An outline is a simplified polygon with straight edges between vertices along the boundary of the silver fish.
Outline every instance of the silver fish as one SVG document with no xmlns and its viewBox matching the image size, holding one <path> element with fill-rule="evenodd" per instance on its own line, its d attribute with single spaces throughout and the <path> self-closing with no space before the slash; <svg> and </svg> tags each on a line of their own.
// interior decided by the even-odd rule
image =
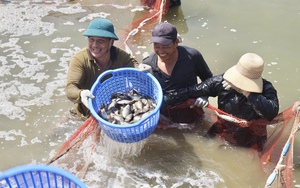
<svg viewBox="0 0 300 188">
<path fill-rule="evenodd" d="M 122 107 L 122 115 L 125 119 L 131 112 L 131 107 L 128 103 L 123 109 Z"/>
<path fill-rule="evenodd" d="M 105 105 L 103 104 L 100 109 L 99 111 L 99 115 L 104 119 L 112 123 L 117 124 L 123 125 L 137 122 L 138 121 L 142 118 L 143 118 L 147 117 L 152 110 L 156 108 L 156 102 L 148 96 L 143 96 L 135 89 L 133 89 L 125 93 L 117 92 L 116 92 L 111 95 L 111 99 L 110 103 Z"/>
</svg>

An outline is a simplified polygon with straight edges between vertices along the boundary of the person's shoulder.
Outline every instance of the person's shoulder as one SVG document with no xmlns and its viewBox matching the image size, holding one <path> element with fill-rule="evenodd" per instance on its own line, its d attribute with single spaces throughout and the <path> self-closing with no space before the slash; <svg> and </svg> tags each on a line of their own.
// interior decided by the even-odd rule
<svg viewBox="0 0 300 188">
<path fill-rule="evenodd" d="M 124 63 L 127 67 L 128 65 L 131 66 L 138 67 L 138 63 L 137 61 L 131 54 L 120 48 L 115 46 L 112 46 L 110 50 L 110 55 L 111 61 L 116 62 L 120 65 L 120 62 L 122 65 L 122 62 L 124 67 Z"/>
<path fill-rule="evenodd" d="M 198 51 L 198 50 L 192 47 L 183 45 L 178 45 L 178 50 L 182 50 L 191 51 Z"/>
<path fill-rule="evenodd" d="M 179 53 L 185 53 L 193 55 L 201 55 L 201 53 L 199 52 L 200 51 L 192 47 L 181 45 L 177 47 L 179 48 L 178 49 Z"/>
<path fill-rule="evenodd" d="M 262 78 L 263 82 L 263 84 L 268 84 L 272 85 L 272 83 L 266 79 L 264 78 Z"/>
<path fill-rule="evenodd" d="M 78 55 L 87 54 L 87 47 L 83 48 L 78 51 L 74 54 L 75 56 Z"/>
<path fill-rule="evenodd" d="M 275 89 L 272 83 L 264 78 L 263 79 L 263 87 L 264 89 L 268 89 L 272 88 Z"/>
<path fill-rule="evenodd" d="M 87 57 L 88 57 L 87 48 L 86 46 L 85 48 L 83 48 L 76 52 L 73 56 L 73 58 L 77 59 L 81 59 Z"/>
<path fill-rule="evenodd" d="M 154 52 L 152 53 L 148 56 L 144 58 L 143 57 L 142 63 L 146 64 L 151 65 L 155 63 L 156 59 L 156 57 L 155 59 L 156 55 Z"/>
<path fill-rule="evenodd" d="M 132 55 L 124 50 L 118 47 L 114 46 L 112 46 L 110 50 L 111 55 L 109 56 L 111 56 L 111 60 L 114 61 L 118 59 L 119 60 L 124 60 L 126 61 L 130 59 L 134 59 Z"/>
<path fill-rule="evenodd" d="M 131 56 L 131 54 L 120 48 L 116 46 L 112 46 L 111 49 L 112 53 L 117 53 L 119 55 L 127 56 Z"/>
</svg>

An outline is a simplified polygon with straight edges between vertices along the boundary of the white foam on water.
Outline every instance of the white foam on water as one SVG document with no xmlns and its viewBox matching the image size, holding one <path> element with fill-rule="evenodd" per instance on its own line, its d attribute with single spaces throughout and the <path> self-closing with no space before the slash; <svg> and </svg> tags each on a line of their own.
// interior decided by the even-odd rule
<svg viewBox="0 0 300 188">
<path fill-rule="evenodd" d="M 18 93 L 18 91 L 14 89 L 16 88 L 13 84 L 12 86 L 8 86 L 5 84 L 0 84 L 0 93 L 1 91 L 2 95 L 0 95 L 0 102 L 1 100 L 0 107 L 0 114 L 4 115 L 9 118 L 12 119 L 20 118 L 18 119 L 23 120 L 25 119 L 25 113 L 22 109 L 21 107 L 16 106 L 11 102 L 7 100 L 11 97 L 14 97 L 14 93 Z M 2 87 L 7 87 L 7 91 L 5 88 Z"/>
<path fill-rule="evenodd" d="M 86 16 L 82 17 L 79 21 L 80 22 L 84 22 L 93 20 L 95 18 L 101 17 L 105 18 L 110 15 L 109 13 L 101 12 L 97 13 L 93 13 L 89 14 Z"/>
<path fill-rule="evenodd" d="M 31 142 L 31 144 L 39 143 L 43 142 L 37 137 L 33 138 L 30 142 Z"/>
<path fill-rule="evenodd" d="M 13 130 L 5 131 L 0 131 L 0 138 L 4 138 L 4 140 L 9 141 L 13 141 L 17 139 L 17 137 L 19 137 L 23 138 L 27 136 L 21 132 L 23 131 L 19 130 L 11 129 Z"/>
<path fill-rule="evenodd" d="M 71 25 L 69 26 L 74 25 L 74 23 L 70 21 L 66 21 L 68 22 L 63 23 L 63 25 Z"/>
<path fill-rule="evenodd" d="M 18 4 L 13 3 L 11 4 L 7 4 L 4 12 L 0 12 L 1 23 L 0 32 L 2 35 L 6 35 L 11 34 L 12 36 L 16 36 L 33 35 L 31 36 L 44 35 L 49 36 L 53 34 L 57 30 L 54 23 L 46 22 L 42 21 L 43 17 L 49 14 L 50 11 L 60 12 L 66 14 L 72 14 L 79 13 L 87 11 L 83 9 L 79 3 L 75 4 L 68 4 L 67 6 L 63 6 L 57 7 L 57 3 L 61 3 L 66 1 L 56 1 L 56 3 L 48 3 L 46 7 L 44 3 L 32 3 L 29 1 L 24 1 Z"/>
<path fill-rule="evenodd" d="M 46 15 L 51 8 L 51 5 L 47 8 L 37 8 L 34 6 L 28 6 L 28 2 L 24 2 L 19 4 L 8 4 L 4 12 L 0 13 L 1 17 L 2 17 L 1 22 L 0 32 L 5 35 L 11 34 L 15 36 L 30 35 L 36 36 L 42 33 L 48 36 L 52 34 L 56 30 L 53 23 L 42 22 L 41 19 L 44 15 Z"/>
<path fill-rule="evenodd" d="M 113 4 L 111 5 L 117 9 L 127 9 L 131 7 L 133 6 L 131 4 L 123 5 Z"/>
<path fill-rule="evenodd" d="M 61 70 L 57 70 L 57 77 L 52 80 L 47 80 L 51 77 L 47 73 L 47 69 L 46 65 L 56 61 L 49 56 L 49 55 L 41 51 L 32 52 L 33 57 L 29 57 L 22 49 L 18 43 L 20 39 L 18 38 L 11 38 L 4 42 L 0 46 L 3 50 L 3 53 L 7 56 L 1 56 L 0 59 L 2 60 L 3 64 L 0 69 L 0 76 L 4 77 L 3 81 L 7 79 L 3 76 L 10 76 L 10 81 L 0 82 L 0 91 L 4 94 L 0 96 L 0 113 L 11 119 L 16 119 L 25 120 L 26 118 L 25 111 L 31 111 L 31 109 L 27 107 L 36 106 L 50 105 L 55 91 L 59 91 L 55 96 L 65 96 L 63 89 L 65 85 L 66 74 L 65 73 L 67 62 L 67 58 L 63 57 L 59 64 L 63 67 Z M 69 49 L 66 54 L 67 54 L 69 58 L 73 50 Z M 46 81 L 46 84 L 40 85 L 38 84 Z M 66 40 L 61 40 L 61 42 L 67 42 L 67 37 Z M 59 73 L 61 71 L 64 73 Z"/>
<path fill-rule="evenodd" d="M 89 168 L 84 178 L 84 182 L 91 188 L 106 187 L 137 187 L 170 187 L 174 188 L 185 187 L 225 187 L 225 183 L 218 173 L 212 170 L 201 167 L 201 164 L 195 165 L 199 159 L 195 156 L 184 152 L 178 153 L 174 152 L 180 147 L 168 142 L 164 136 L 153 136 L 150 140 L 146 139 L 141 142 L 126 144 L 128 143 L 120 143 L 112 140 L 105 135 L 101 133 L 101 144 L 97 146 L 96 150 L 93 154 L 93 163 Z M 156 145 L 161 142 L 162 145 Z"/>
<path fill-rule="evenodd" d="M 26 141 L 24 137 L 22 137 L 21 142 L 21 144 L 17 146 L 19 146 L 20 147 L 29 145 L 27 141 Z"/>
<path fill-rule="evenodd" d="M 138 12 L 146 10 L 141 6 L 138 6 L 136 7 L 132 9 L 131 8 L 131 12 Z"/>
<path fill-rule="evenodd" d="M 56 38 L 51 41 L 54 43 L 63 43 L 67 41 L 71 40 L 71 37 L 63 37 L 59 38 Z"/>
</svg>

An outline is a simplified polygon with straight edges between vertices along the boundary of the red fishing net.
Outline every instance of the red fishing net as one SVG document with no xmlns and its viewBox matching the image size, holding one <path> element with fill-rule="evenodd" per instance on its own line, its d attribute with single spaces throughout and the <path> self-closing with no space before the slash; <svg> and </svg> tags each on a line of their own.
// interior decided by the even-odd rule
<svg viewBox="0 0 300 188">
<path fill-rule="evenodd" d="M 199 113 L 197 121 L 205 121 L 206 124 L 212 125 L 216 123 L 223 125 L 233 125 L 237 127 L 247 127 L 255 132 L 256 135 L 264 134 L 259 131 L 264 130 L 257 127 L 261 126 L 267 126 L 268 129 L 267 140 L 260 152 L 262 169 L 270 176 L 266 182 L 266 187 L 292 187 L 293 183 L 293 146 L 295 133 L 300 127 L 299 122 L 300 118 L 299 111 L 300 102 L 296 102 L 296 103 L 276 116 L 271 122 L 264 120 L 245 121 L 245 120 L 236 118 L 210 105 L 203 110 L 201 109 L 195 109 L 195 113 Z M 59 149 L 49 161 L 48 164 L 49 164 L 63 168 L 82 178 L 87 171 L 90 163 L 92 153 L 99 142 L 100 132 L 100 127 L 94 117 L 91 117 L 82 124 L 78 129 Z M 166 129 L 179 122 L 174 122 L 168 117 L 163 116 L 158 127 Z M 169 115 L 173 112 L 176 114 L 183 109 L 189 108 L 193 101 L 192 99 L 183 104 L 169 109 Z M 225 133 L 228 129 L 224 129 L 218 136 L 231 143 L 238 145 L 240 144 L 235 139 L 235 132 L 231 133 L 231 137 L 224 137 Z M 259 149 L 251 145 L 249 147 L 253 149 Z"/>
<path fill-rule="evenodd" d="M 296 102 L 294 105 L 278 114 L 271 122 L 263 119 L 248 121 L 238 119 L 217 109 L 213 106 L 209 106 L 209 109 L 215 111 L 205 112 L 206 113 L 216 114 L 216 123 L 222 127 L 222 128 L 218 136 L 231 143 L 240 146 L 249 147 L 258 151 L 261 159 L 261 164 L 263 169 L 269 176 L 266 182 L 266 187 L 293 187 L 293 148 L 295 133 L 299 130 L 300 126 L 299 122 L 300 116 L 299 112 L 300 102 Z M 241 127 L 249 129 L 253 134 L 254 138 L 266 135 L 266 141 L 255 139 L 250 143 L 244 139 L 253 139 L 249 137 L 241 138 L 241 135 L 237 135 L 235 131 L 231 131 L 232 129 L 223 128 L 229 125 L 237 128 L 237 129 Z M 265 131 L 265 127 L 267 127 L 267 134 Z"/>
<path fill-rule="evenodd" d="M 75 175 L 79 178 L 83 178 L 91 161 L 91 155 L 99 141 L 100 135 L 100 127 L 96 119 L 92 116 L 89 117 L 70 137 L 56 152 L 49 160 L 47 164 L 50 164 L 67 170 Z M 88 153 L 88 156 L 84 156 L 85 153 Z"/>
<path fill-rule="evenodd" d="M 158 23 L 162 21 L 162 15 L 166 14 L 169 8 L 170 4 L 170 0 L 141 0 L 141 4 L 145 6 L 149 7 L 149 11 L 142 16 L 137 20 L 133 21 L 133 22 L 130 27 L 130 31 L 127 35 L 126 39 L 124 41 L 125 49 L 128 53 L 132 54 L 132 52 L 128 44 L 129 39 L 135 35 L 140 32 L 140 30 L 143 26 L 152 22 L 153 23 L 157 22 Z"/>
<path fill-rule="evenodd" d="M 264 149 L 261 153 L 261 163 L 264 170 L 269 176 L 269 177 L 266 183 L 266 187 L 293 187 L 293 149 L 295 134 L 300 128 L 300 123 L 299 125 L 300 117 L 299 109 L 300 105 L 299 101 L 293 104 L 294 105 L 277 115 L 275 119 L 271 122 L 261 122 L 267 124 L 269 129 L 268 139 L 267 143 L 264 145 Z"/>
</svg>

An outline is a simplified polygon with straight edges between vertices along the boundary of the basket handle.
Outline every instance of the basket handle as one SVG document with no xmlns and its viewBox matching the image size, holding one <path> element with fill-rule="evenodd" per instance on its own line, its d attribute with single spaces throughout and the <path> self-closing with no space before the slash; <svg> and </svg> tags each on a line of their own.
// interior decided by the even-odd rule
<svg viewBox="0 0 300 188">
<path fill-rule="evenodd" d="M 126 71 L 135 71 L 140 72 L 140 70 L 136 68 L 128 67 L 124 68 L 119 68 L 111 70 L 107 70 L 101 74 L 100 75 L 97 80 L 97 83 L 101 83 L 101 84 L 106 80 L 103 80 L 104 78 L 113 77 L 115 73 L 116 75 L 116 73 L 121 70 Z"/>
<path fill-rule="evenodd" d="M 114 70 L 108 70 L 104 72 L 98 77 L 97 83 L 101 83 L 101 84 L 106 80 L 103 78 L 108 78 L 113 77 L 113 76 L 115 72 Z"/>
</svg>

